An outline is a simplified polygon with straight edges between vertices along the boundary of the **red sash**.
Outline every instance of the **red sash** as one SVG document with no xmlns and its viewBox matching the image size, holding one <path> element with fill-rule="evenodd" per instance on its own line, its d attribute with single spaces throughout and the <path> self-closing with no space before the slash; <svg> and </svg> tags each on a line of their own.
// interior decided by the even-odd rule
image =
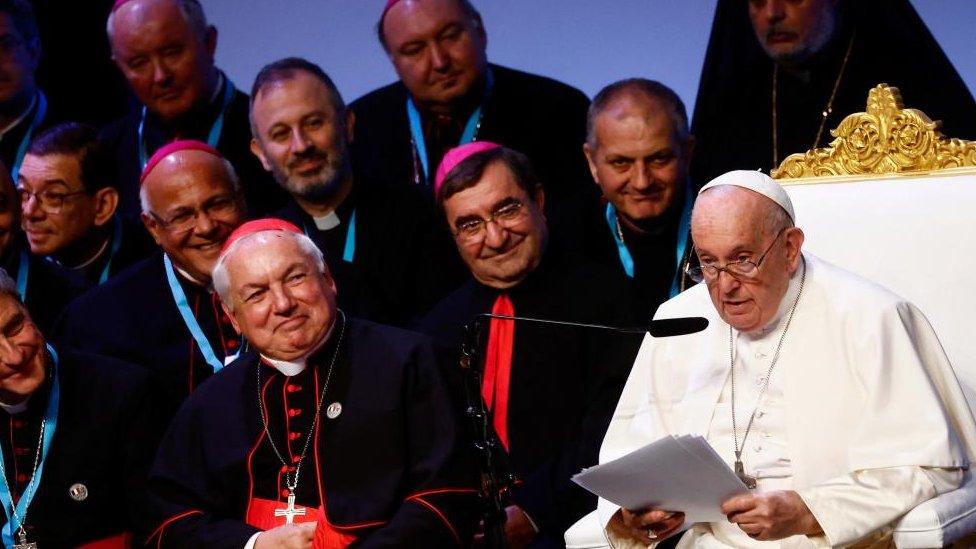
<svg viewBox="0 0 976 549">
<path fill-rule="evenodd" d="M 117 535 L 84 544 L 77 547 L 77 549 L 130 549 L 132 546 L 132 533 L 123 533 Z"/>
<path fill-rule="evenodd" d="M 336 529 L 329 523 L 323 506 L 317 511 L 323 519 L 318 522 L 314 536 L 312 549 L 344 549 L 349 546 L 357 540 L 356 536 L 348 534 L 343 534 Z"/>
<path fill-rule="evenodd" d="M 507 415 L 514 335 L 514 321 L 493 318 L 490 322 L 482 389 L 482 394 L 486 407 L 492 412 L 493 426 L 504 448 L 508 450 L 509 444 Z M 503 293 L 498 296 L 493 304 L 492 313 L 497 315 L 514 316 L 514 307 L 509 297 Z"/>
</svg>

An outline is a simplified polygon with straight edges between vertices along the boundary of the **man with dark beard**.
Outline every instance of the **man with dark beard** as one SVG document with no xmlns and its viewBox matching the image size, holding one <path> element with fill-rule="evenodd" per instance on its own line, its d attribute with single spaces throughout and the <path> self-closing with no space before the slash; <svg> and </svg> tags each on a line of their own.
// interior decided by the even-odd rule
<svg viewBox="0 0 976 549">
<path fill-rule="evenodd" d="M 355 121 L 332 80 L 320 67 L 300 58 L 286 58 L 265 66 L 256 76 L 251 95 L 252 151 L 294 201 L 274 215 L 298 225 L 318 245 L 335 271 L 340 306 L 354 315 L 386 323 L 401 324 L 422 313 L 443 292 L 454 288 L 448 281 L 462 281 L 460 264 L 446 236 L 434 230 L 432 211 L 418 189 L 375 182 L 370 184 L 354 181 L 348 149 Z"/>
</svg>

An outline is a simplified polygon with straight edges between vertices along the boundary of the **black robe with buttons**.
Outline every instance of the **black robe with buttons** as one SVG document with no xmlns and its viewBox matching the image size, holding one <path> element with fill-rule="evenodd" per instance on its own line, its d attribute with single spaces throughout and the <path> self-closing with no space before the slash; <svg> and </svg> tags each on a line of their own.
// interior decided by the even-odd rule
<svg viewBox="0 0 976 549">
<path fill-rule="evenodd" d="M 284 509 L 287 493 L 285 476 L 301 463 L 295 503 L 306 512 L 295 521 L 327 520 L 335 532 L 356 538 L 356 547 L 466 547 L 476 522 L 475 476 L 471 467 L 461 457 L 458 430 L 439 371 L 438 360 L 428 339 L 417 334 L 356 319 L 339 320 L 325 345 L 310 357 L 306 369 L 287 377 L 252 352 L 240 358 L 193 393 L 174 420 L 162 444 L 150 476 L 150 491 L 156 503 L 157 526 L 149 541 L 161 547 L 241 548 L 255 533 L 283 524 L 286 519 L 274 516 L 273 509 Z M 323 398 L 318 423 L 310 439 L 318 399 Z M 261 415 L 268 417 L 266 432 Z M 307 439 L 309 448 L 301 460 Z M 317 515 L 322 505 L 326 516 Z"/>
<path fill-rule="evenodd" d="M 97 541 L 106 542 L 105 547 L 126 548 L 123 539 L 144 536 L 145 479 L 164 426 L 149 373 L 131 364 L 58 346 L 56 351 L 59 357 L 57 371 L 60 393 L 56 427 L 37 490 L 27 509 L 26 525 L 27 541 L 37 543 L 39 547 L 74 547 Z M 49 363 L 47 381 L 29 398 L 26 410 L 12 414 L 0 409 L 0 439 L 7 482 L 18 501 L 30 481 L 38 446 L 41 422 L 44 417 L 52 385 L 51 373 L 55 371 Z"/>
</svg>

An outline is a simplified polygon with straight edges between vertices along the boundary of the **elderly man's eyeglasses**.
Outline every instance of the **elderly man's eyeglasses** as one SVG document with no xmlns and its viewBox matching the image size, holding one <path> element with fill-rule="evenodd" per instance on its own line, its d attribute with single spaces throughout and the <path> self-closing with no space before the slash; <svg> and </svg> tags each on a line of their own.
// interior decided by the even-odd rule
<svg viewBox="0 0 976 549">
<path fill-rule="evenodd" d="M 761 265 L 766 256 L 786 229 L 784 228 L 778 232 L 771 243 L 756 261 L 746 259 L 729 262 L 722 266 L 711 263 L 695 267 L 686 266 L 685 272 L 694 282 L 713 281 L 717 279 L 721 271 L 725 271 L 731 276 L 742 279 L 749 279 L 757 276 Z"/>
<path fill-rule="evenodd" d="M 469 219 L 459 222 L 455 226 L 455 235 L 466 242 L 473 242 L 483 238 L 488 223 L 493 222 L 504 228 L 510 228 L 517 224 L 521 219 L 525 211 L 524 205 L 521 201 L 515 200 L 505 204 L 498 208 L 489 215 L 488 219 L 480 218 Z"/>
<path fill-rule="evenodd" d="M 199 209 L 181 209 L 166 219 L 153 212 L 148 212 L 153 218 L 169 232 L 175 234 L 183 234 L 191 231 L 197 226 L 200 214 L 210 219 L 225 219 L 237 212 L 239 208 L 239 202 L 233 197 L 229 195 L 215 198 L 207 202 Z"/>
<path fill-rule="evenodd" d="M 54 214 L 60 213 L 63 209 L 66 199 L 73 196 L 87 194 L 87 191 L 62 192 L 53 190 L 46 190 L 38 192 L 34 192 L 26 188 L 21 187 L 18 190 L 22 209 L 27 210 L 32 198 L 36 200 L 41 210 L 47 213 Z"/>
</svg>

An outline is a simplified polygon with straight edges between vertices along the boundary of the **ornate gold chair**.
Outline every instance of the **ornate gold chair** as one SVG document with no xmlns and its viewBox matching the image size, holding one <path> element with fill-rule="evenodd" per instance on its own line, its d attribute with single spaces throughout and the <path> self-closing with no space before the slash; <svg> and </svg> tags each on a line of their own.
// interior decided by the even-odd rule
<svg viewBox="0 0 976 549">
<path fill-rule="evenodd" d="M 976 410 L 976 330 L 971 316 L 976 312 L 976 143 L 943 137 L 937 130 L 939 126 L 919 110 L 904 108 L 897 89 L 881 84 L 869 92 L 866 112 L 848 115 L 832 133 L 834 140 L 826 147 L 788 156 L 771 175 L 782 182 L 794 203 L 799 225 L 807 235 L 804 250 L 875 281 L 915 303 L 924 312 L 936 331 L 963 387 L 971 410 Z M 964 487 L 929 501 L 910 511 L 893 526 L 893 541 L 899 548 L 974 547 L 976 542 L 971 536 L 976 529 L 976 482 L 968 471 Z M 608 547 L 599 518 L 593 512 L 566 532 L 567 547 L 578 549 Z M 639 383 L 629 383 L 616 414 L 626 414 L 628 395 Z M 632 379 L 642 373 L 632 372 Z"/>
</svg>

